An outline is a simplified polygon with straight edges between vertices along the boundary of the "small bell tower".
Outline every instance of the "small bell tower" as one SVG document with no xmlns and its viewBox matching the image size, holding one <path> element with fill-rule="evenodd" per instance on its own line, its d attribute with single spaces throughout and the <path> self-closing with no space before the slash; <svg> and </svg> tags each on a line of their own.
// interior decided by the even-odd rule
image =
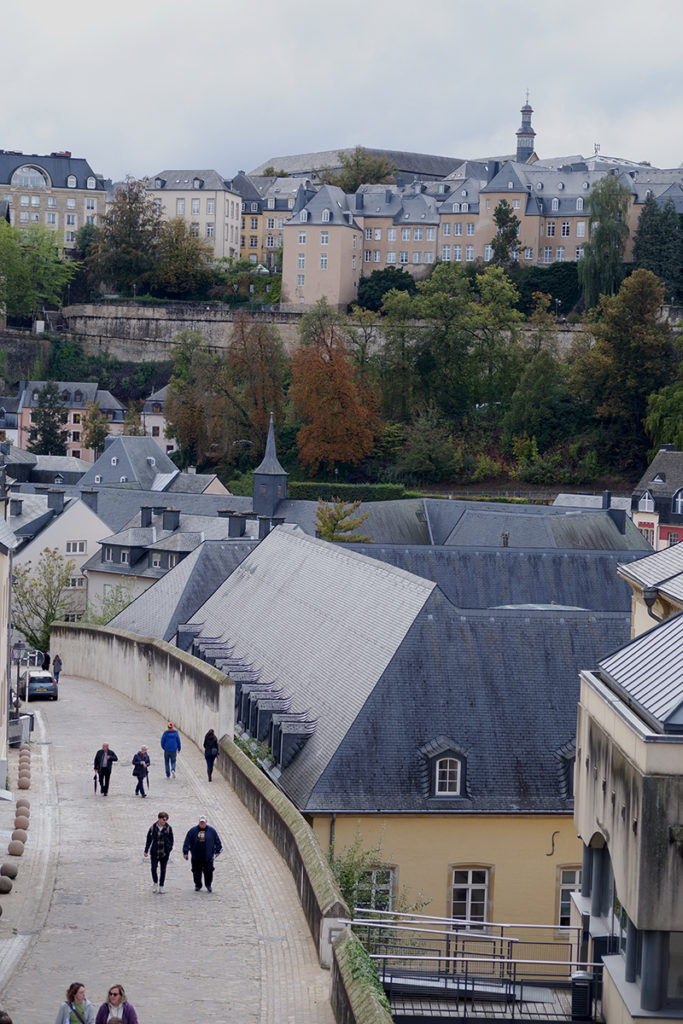
<svg viewBox="0 0 683 1024">
<path fill-rule="evenodd" d="M 535 148 L 534 140 L 536 134 L 531 125 L 531 116 L 534 110 L 529 103 L 529 93 L 527 89 L 525 104 L 521 107 L 522 122 L 520 127 L 516 134 L 517 143 L 516 150 L 516 161 L 524 163 L 533 155 Z"/>
<path fill-rule="evenodd" d="M 277 457 L 275 442 L 273 416 L 271 411 L 267 441 L 264 457 L 261 463 L 254 471 L 253 508 L 255 513 L 259 516 L 272 517 L 276 513 L 279 503 L 287 497 L 287 473 L 280 464 Z"/>
</svg>

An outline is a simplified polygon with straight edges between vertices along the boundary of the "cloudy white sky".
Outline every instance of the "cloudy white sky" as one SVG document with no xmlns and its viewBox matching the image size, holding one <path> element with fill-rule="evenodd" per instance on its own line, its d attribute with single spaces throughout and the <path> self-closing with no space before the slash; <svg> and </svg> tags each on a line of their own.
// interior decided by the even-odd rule
<svg viewBox="0 0 683 1024">
<path fill-rule="evenodd" d="M 462 157 L 513 153 L 524 94 L 529 90 L 539 157 L 592 153 L 595 142 L 603 153 L 670 167 L 683 163 L 683 62 L 680 44 L 683 15 L 682 0 L 573 0 L 572 4 L 544 0 L 323 0 L 319 3 L 284 0 L 123 0 L 103 6 L 87 0 L 3 4 L 3 55 L 0 63 L 1 115 L 0 148 L 40 154 L 62 149 L 87 159 L 95 171 L 113 179 L 154 173 L 165 168 L 214 168 L 227 177 L 280 155 L 361 145 Z"/>
</svg>

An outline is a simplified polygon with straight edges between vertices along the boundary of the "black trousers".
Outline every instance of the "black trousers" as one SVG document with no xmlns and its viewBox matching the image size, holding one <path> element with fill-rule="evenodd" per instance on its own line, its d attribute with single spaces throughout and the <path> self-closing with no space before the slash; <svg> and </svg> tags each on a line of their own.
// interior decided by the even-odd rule
<svg viewBox="0 0 683 1024">
<path fill-rule="evenodd" d="M 98 769 L 99 783 L 101 792 L 106 795 L 108 792 L 111 773 L 111 767 L 103 768 Z"/>
<path fill-rule="evenodd" d="M 213 860 L 199 860 L 191 859 L 191 865 L 192 873 L 195 885 L 201 887 L 203 880 L 207 888 L 211 887 L 214 873 L 214 864 Z"/>
<path fill-rule="evenodd" d="M 164 887 L 166 873 L 169 857 L 157 858 L 150 854 L 151 870 L 152 878 L 154 883 Z M 159 868 L 159 872 L 157 876 L 157 868 Z"/>
<path fill-rule="evenodd" d="M 137 785 L 135 790 L 135 794 L 140 793 L 141 796 L 146 796 L 144 786 L 144 782 L 147 775 L 137 776 Z"/>
</svg>

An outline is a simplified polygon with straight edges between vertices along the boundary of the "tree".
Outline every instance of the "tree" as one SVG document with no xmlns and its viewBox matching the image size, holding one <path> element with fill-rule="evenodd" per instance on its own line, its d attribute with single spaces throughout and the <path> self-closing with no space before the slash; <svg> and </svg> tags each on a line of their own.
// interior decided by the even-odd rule
<svg viewBox="0 0 683 1024">
<path fill-rule="evenodd" d="M 543 347 L 532 353 L 511 399 L 510 406 L 504 417 L 503 426 L 505 435 L 509 438 L 520 438 L 525 436 L 536 440 L 538 449 L 542 452 L 557 442 L 573 435 L 576 426 L 577 412 L 571 399 L 565 371 L 552 352 Z"/>
<path fill-rule="evenodd" d="M 416 356 L 414 319 L 416 315 L 416 304 L 409 292 L 392 289 L 383 298 L 382 307 L 384 343 L 378 357 L 381 382 L 383 410 L 386 416 L 404 423 L 409 420 L 415 383 L 415 360 Z"/>
<path fill-rule="evenodd" d="M 373 396 L 362 390 L 358 383 L 343 335 L 341 318 L 321 298 L 312 310 L 304 314 L 301 323 L 301 343 L 293 358 L 291 395 L 292 407 L 304 422 L 297 435 L 299 458 L 312 477 L 324 463 L 330 470 L 338 462 L 355 464 L 370 453 L 379 426 Z"/>
<path fill-rule="evenodd" d="M 316 172 L 321 181 L 340 187 L 347 193 L 353 193 L 363 184 L 386 182 L 392 181 L 396 170 L 395 166 L 382 155 L 376 155 L 359 145 L 350 152 L 340 152 L 338 155 L 341 167 L 339 171 L 324 169 Z"/>
<path fill-rule="evenodd" d="M 28 317 L 47 307 L 61 306 L 61 296 L 66 283 L 72 278 L 78 267 L 78 263 L 65 261 L 60 255 L 56 242 L 56 233 L 42 225 L 32 225 L 24 229 L 16 229 L 0 218 L 0 308 L 4 307 L 8 314 L 19 317 Z"/>
<path fill-rule="evenodd" d="M 314 524 L 322 540 L 338 543 L 367 543 L 372 541 L 369 536 L 352 534 L 370 516 L 368 511 L 356 516 L 354 514 L 359 508 L 362 502 L 358 500 L 348 504 L 338 498 L 334 498 L 331 503 L 319 502 L 314 518 Z"/>
<path fill-rule="evenodd" d="M 627 220 L 630 192 L 618 179 L 615 174 L 608 173 L 594 186 L 588 200 L 589 220 L 589 238 L 584 247 L 583 255 L 578 265 L 579 281 L 582 287 L 584 300 L 588 307 L 596 306 L 600 295 L 611 295 L 616 292 L 624 276 L 623 260 L 625 245 L 629 235 Z"/>
<path fill-rule="evenodd" d="M 67 450 L 68 431 L 62 428 L 68 419 L 68 411 L 64 406 L 55 380 L 48 380 L 39 393 L 38 404 L 31 414 L 32 424 L 28 431 L 28 450 L 35 454 L 50 455 L 65 455 Z"/>
<path fill-rule="evenodd" d="M 674 353 L 669 326 L 659 320 L 659 310 L 663 299 L 664 287 L 650 271 L 638 269 L 625 280 L 616 296 L 602 296 L 598 313 L 590 327 L 595 343 L 571 368 L 571 387 L 580 400 L 593 410 L 594 420 L 608 433 L 610 444 L 609 458 L 613 466 L 638 466 L 645 457 L 646 441 L 643 425 L 649 396 L 663 387 L 671 380 L 674 370 Z"/>
<path fill-rule="evenodd" d="M 479 301 L 470 303 L 469 328 L 472 333 L 472 360 L 476 374 L 476 399 L 479 404 L 487 405 L 489 411 L 506 405 L 516 385 L 520 367 L 519 327 L 525 317 L 515 308 L 519 298 L 517 290 L 502 268 L 489 266 L 477 279 Z"/>
<path fill-rule="evenodd" d="M 434 483 L 453 478 L 463 469 L 462 453 L 457 449 L 440 413 L 433 402 L 417 408 L 412 424 L 406 429 L 404 450 L 398 464 L 399 471 L 426 482 Z"/>
<path fill-rule="evenodd" d="M 139 291 L 149 284 L 153 274 L 161 221 L 160 214 L 142 182 L 128 177 L 124 184 L 119 187 L 102 221 L 92 254 L 96 276 L 130 295 L 136 286 Z"/>
<path fill-rule="evenodd" d="M 213 251 L 206 241 L 198 237 L 181 217 L 159 224 L 154 266 L 152 274 L 152 285 L 156 294 L 176 298 L 196 295 L 204 291 L 213 279 L 210 263 Z"/>
<path fill-rule="evenodd" d="M 284 387 L 284 378 L 288 360 L 278 329 L 241 311 L 235 314 L 232 333 L 226 356 L 227 378 L 232 383 L 231 397 L 238 436 L 253 440 L 258 450 L 264 450 L 272 411 L 276 423 L 283 419 Z"/>
<path fill-rule="evenodd" d="M 143 436 L 144 432 L 142 427 L 140 407 L 142 403 L 138 402 L 131 402 L 126 411 L 123 422 L 123 434 L 127 436 Z"/>
<path fill-rule="evenodd" d="M 652 444 L 650 454 L 652 458 L 663 444 L 672 444 L 677 451 L 683 451 L 683 380 L 679 379 L 673 383 L 662 388 L 648 397 L 647 408 L 644 424 Z"/>
<path fill-rule="evenodd" d="M 347 318 L 344 327 L 346 339 L 356 367 L 361 386 L 366 386 L 369 378 L 373 352 L 378 346 L 378 330 L 379 314 L 368 308 L 364 308 L 358 305 L 353 305 Z"/>
<path fill-rule="evenodd" d="M 98 457 L 104 449 L 105 440 L 109 435 L 109 422 L 107 418 L 102 412 L 98 402 L 88 402 L 86 414 L 82 422 L 83 440 L 86 447 L 93 450 Z"/>
<path fill-rule="evenodd" d="M 418 283 L 418 295 L 415 301 L 415 313 L 426 321 L 426 326 L 419 334 L 416 343 L 416 368 L 424 402 L 435 402 L 441 414 L 451 419 L 462 415 L 473 407 L 475 390 L 470 353 L 472 334 L 470 321 L 472 290 L 468 276 L 457 263 L 438 263 L 428 280 Z"/>
<path fill-rule="evenodd" d="M 85 612 L 81 620 L 85 623 L 97 625 L 105 625 L 128 606 L 134 598 L 134 584 L 129 580 L 124 583 L 114 585 L 106 595 L 96 597 L 88 601 Z"/>
<path fill-rule="evenodd" d="M 395 267 L 389 266 L 381 270 L 375 270 L 367 277 L 361 277 L 358 287 L 358 306 L 378 312 L 381 308 L 384 297 L 390 290 L 404 291 L 413 296 L 416 292 L 416 282 L 413 276 L 405 270 Z"/>
<path fill-rule="evenodd" d="M 30 645 L 43 652 L 49 650 L 51 626 L 53 622 L 61 618 L 73 608 L 73 596 L 68 590 L 71 578 L 76 570 L 76 563 L 72 560 L 66 560 L 57 549 L 44 548 L 40 555 L 37 565 L 33 566 L 31 561 L 14 566 L 12 616 L 15 627 L 23 634 Z"/>
<path fill-rule="evenodd" d="M 681 256 L 683 239 L 678 216 L 673 202 L 670 197 L 662 208 L 658 203 L 651 192 L 647 197 L 640 215 L 633 248 L 633 262 L 636 267 L 649 270 L 664 282 L 667 292 L 671 296 L 676 293 L 681 281 Z"/>
<path fill-rule="evenodd" d="M 492 259 L 495 265 L 502 267 L 509 267 L 512 261 L 512 253 L 518 249 L 518 237 L 520 222 L 509 203 L 504 198 L 497 205 L 494 211 L 493 217 L 497 230 L 490 243 L 493 251 Z"/>
</svg>

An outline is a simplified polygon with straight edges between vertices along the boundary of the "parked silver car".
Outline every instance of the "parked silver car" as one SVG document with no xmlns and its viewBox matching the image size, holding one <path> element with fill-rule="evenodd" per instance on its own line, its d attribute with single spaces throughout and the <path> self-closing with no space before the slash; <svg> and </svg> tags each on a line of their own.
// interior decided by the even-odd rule
<svg viewBox="0 0 683 1024">
<path fill-rule="evenodd" d="M 20 684 L 20 697 L 27 702 L 40 697 L 48 698 L 54 700 L 58 700 L 58 683 L 49 671 L 40 669 L 29 669 Z"/>
</svg>

